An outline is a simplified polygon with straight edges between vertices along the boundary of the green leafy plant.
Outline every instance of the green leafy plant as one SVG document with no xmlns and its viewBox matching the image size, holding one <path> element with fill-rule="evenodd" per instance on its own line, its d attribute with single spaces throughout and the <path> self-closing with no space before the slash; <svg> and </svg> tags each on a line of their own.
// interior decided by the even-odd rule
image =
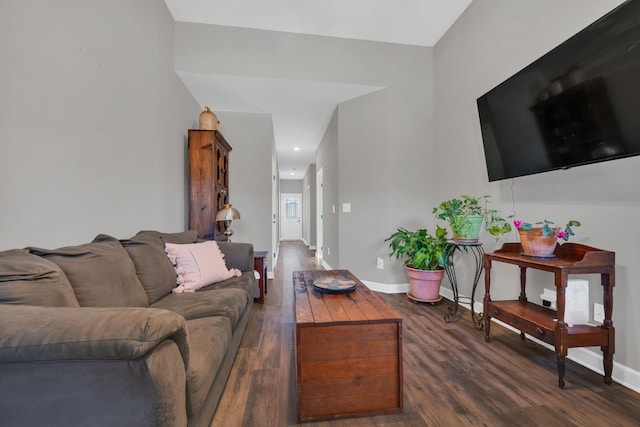
<svg viewBox="0 0 640 427">
<path fill-rule="evenodd" d="M 568 241 L 571 236 L 575 235 L 572 228 L 581 226 L 580 222 L 576 220 L 570 220 L 565 225 L 564 230 L 560 230 L 561 226 L 556 225 L 553 221 L 545 220 L 534 223 L 529 223 L 518 220 L 514 220 L 514 226 L 518 229 L 527 230 L 531 230 L 538 226 L 542 229 L 542 235 L 547 236 L 552 235 L 554 230 L 557 230 L 557 238 L 566 241 Z"/>
<path fill-rule="evenodd" d="M 450 262 L 445 252 L 447 244 L 446 229 L 437 226 L 435 235 L 430 235 L 426 229 L 419 229 L 415 231 L 409 231 L 403 228 L 398 228 L 385 242 L 389 241 L 389 247 L 392 251 L 389 255 L 398 258 L 405 258 L 404 264 L 416 269 L 425 270 L 437 270 L 442 269 L 448 266 Z"/>
<path fill-rule="evenodd" d="M 454 235 L 467 235 L 473 225 L 466 219 L 470 216 L 477 215 L 482 216 L 485 222 L 485 228 L 491 235 L 496 236 L 510 232 L 512 228 L 509 222 L 499 214 L 497 210 L 487 208 L 489 195 L 474 197 L 466 195 L 459 196 L 461 197 L 441 202 L 439 206 L 433 209 L 433 213 L 439 219 L 448 221 Z"/>
</svg>

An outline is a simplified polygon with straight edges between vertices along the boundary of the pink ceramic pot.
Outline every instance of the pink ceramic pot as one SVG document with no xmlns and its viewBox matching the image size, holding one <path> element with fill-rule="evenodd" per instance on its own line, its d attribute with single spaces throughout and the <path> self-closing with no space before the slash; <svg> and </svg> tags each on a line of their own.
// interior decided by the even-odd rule
<svg viewBox="0 0 640 427">
<path fill-rule="evenodd" d="M 429 301 L 438 300 L 440 296 L 439 294 L 441 282 L 444 275 L 445 270 L 421 270 L 412 268 L 407 265 L 406 269 L 409 280 L 411 296 L 417 299 Z"/>
</svg>

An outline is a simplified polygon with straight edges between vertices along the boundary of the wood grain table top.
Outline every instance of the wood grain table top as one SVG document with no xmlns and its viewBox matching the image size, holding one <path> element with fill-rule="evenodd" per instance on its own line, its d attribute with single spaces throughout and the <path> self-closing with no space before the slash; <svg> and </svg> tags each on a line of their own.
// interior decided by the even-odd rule
<svg viewBox="0 0 640 427">
<path fill-rule="evenodd" d="M 296 326 L 310 326 L 328 324 L 338 324 L 377 323 L 402 320 L 400 315 L 386 305 L 381 298 L 368 288 L 348 270 L 321 270 L 317 271 L 297 271 L 293 272 L 295 300 L 295 314 Z M 350 293 L 342 294 L 324 294 L 314 290 L 313 281 L 319 279 L 323 279 L 333 277 L 343 280 L 352 280 L 356 282 L 356 290 Z"/>
</svg>

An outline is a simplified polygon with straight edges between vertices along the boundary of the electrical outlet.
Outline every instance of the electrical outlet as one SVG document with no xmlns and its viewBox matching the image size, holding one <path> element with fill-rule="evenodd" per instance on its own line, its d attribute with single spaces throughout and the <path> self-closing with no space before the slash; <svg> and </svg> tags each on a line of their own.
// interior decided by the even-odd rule
<svg viewBox="0 0 640 427">
<path fill-rule="evenodd" d="M 594 311 L 593 318 L 595 322 L 602 323 L 604 322 L 604 308 L 603 304 L 595 303 L 594 304 Z"/>
<path fill-rule="evenodd" d="M 383 270 L 384 268 L 384 262 L 382 258 L 381 257 L 377 257 L 377 269 Z"/>
</svg>

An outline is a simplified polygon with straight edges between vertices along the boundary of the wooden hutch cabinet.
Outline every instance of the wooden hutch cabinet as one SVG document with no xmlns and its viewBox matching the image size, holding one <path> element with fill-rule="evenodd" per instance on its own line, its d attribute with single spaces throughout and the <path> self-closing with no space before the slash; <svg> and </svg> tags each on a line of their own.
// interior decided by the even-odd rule
<svg viewBox="0 0 640 427">
<path fill-rule="evenodd" d="M 232 149 L 221 133 L 216 130 L 199 130 L 189 129 L 188 135 L 189 183 L 189 228 L 197 231 L 199 238 L 221 240 L 225 240 L 223 223 L 215 223 L 215 217 L 218 210 L 223 208 L 225 203 L 229 203 L 229 154 Z"/>
</svg>

